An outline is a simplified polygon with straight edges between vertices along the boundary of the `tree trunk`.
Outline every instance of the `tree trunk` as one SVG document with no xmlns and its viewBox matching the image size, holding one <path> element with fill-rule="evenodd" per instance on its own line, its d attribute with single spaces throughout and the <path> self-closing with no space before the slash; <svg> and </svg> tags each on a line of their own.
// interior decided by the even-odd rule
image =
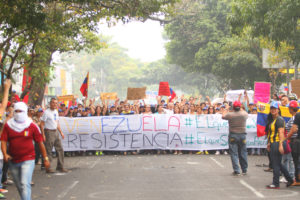
<svg viewBox="0 0 300 200">
<path fill-rule="evenodd" d="M 32 77 L 32 81 L 31 81 L 29 97 L 28 104 L 33 105 L 42 105 L 43 97 L 44 99 L 45 88 L 47 83 L 42 83 L 38 81 L 37 81 L 39 78 L 36 79 L 35 77 Z M 52 56 L 54 52 L 55 51 L 52 51 L 49 56 L 49 57 L 46 64 L 45 62 L 45 65 L 50 66 L 52 60 Z M 35 62 L 36 65 L 41 65 L 42 63 Z M 45 76 L 45 74 L 41 74 L 41 76 Z"/>
<path fill-rule="evenodd" d="M 298 78 L 298 67 L 299 63 L 297 63 L 299 62 L 295 63 L 295 80 L 299 79 Z"/>
</svg>

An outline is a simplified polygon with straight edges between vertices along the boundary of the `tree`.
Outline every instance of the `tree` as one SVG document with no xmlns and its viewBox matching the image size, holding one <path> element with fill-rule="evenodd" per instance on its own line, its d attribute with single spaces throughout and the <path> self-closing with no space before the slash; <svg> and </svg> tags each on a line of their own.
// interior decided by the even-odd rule
<svg viewBox="0 0 300 200">
<path fill-rule="evenodd" d="M 117 20 L 121 20 L 126 23 L 133 19 L 144 20 L 151 16 L 153 13 L 160 12 L 166 6 L 172 5 L 177 0 L 142 0 L 123 1 L 105 0 L 101 1 L 95 0 L 63 0 L 59 1 L 55 0 L 27 0 L 23 1 L 19 0 L 13 1 L 5 0 L 0 3 L 0 11 L 1 33 L 0 50 L 3 54 L 0 64 L 0 68 L 1 72 L 9 77 L 20 69 L 24 64 L 29 65 L 30 73 L 35 76 L 28 90 L 35 88 L 40 91 L 33 92 L 33 94 L 43 94 L 43 87 L 36 87 L 39 85 L 45 85 L 50 79 L 43 77 L 48 74 L 54 52 L 79 51 L 85 48 L 93 48 L 100 42 L 95 40 L 96 36 L 92 33 L 97 31 L 97 24 L 100 19 L 105 19 L 109 23 L 113 23 Z M 30 102 L 38 103 L 42 100 L 40 96 L 38 101 L 33 101 L 34 95 L 30 97 Z M 9 69 L 4 68 L 5 65 L 10 65 Z M 98 46 L 100 49 L 103 45 Z M 24 96 L 26 91 L 21 95 Z M 33 72 L 36 68 L 37 72 Z M 40 75 L 36 77 L 36 73 Z"/>
<path fill-rule="evenodd" d="M 300 7 L 300 2 L 292 0 L 267 0 L 269 1 L 261 0 L 234 0 L 232 7 L 232 14 L 228 17 L 230 24 L 232 28 L 232 32 L 238 34 L 242 31 L 244 27 L 251 27 L 251 35 L 254 37 L 262 37 L 267 38 L 274 43 L 276 50 L 280 47 L 283 41 L 284 42 L 293 47 L 288 53 L 291 59 L 296 67 L 296 71 L 300 61 L 300 28 L 299 30 L 300 17 L 299 13 Z M 295 73 L 297 78 L 297 73 Z"/>
<path fill-rule="evenodd" d="M 243 35 L 239 36 L 230 34 L 230 27 L 227 23 L 227 18 L 231 10 L 230 1 L 222 0 L 210 0 L 204 1 L 199 0 L 195 1 L 187 1 L 182 5 L 177 6 L 178 14 L 166 27 L 166 31 L 171 41 L 167 45 L 167 57 L 169 62 L 183 67 L 186 71 L 199 72 L 206 74 L 211 74 L 217 77 L 217 81 L 221 83 L 219 90 L 247 88 L 252 88 L 255 81 L 268 80 L 268 71 L 261 68 L 261 49 L 259 45 L 259 40 L 251 38 L 245 29 Z"/>
</svg>

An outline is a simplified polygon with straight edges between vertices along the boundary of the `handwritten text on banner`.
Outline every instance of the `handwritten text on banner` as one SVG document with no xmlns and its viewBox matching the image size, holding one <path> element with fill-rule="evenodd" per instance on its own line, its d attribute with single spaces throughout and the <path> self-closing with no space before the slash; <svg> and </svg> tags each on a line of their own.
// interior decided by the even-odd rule
<svg viewBox="0 0 300 200">
<path fill-rule="evenodd" d="M 60 118 L 60 124 L 65 136 L 63 143 L 64 151 L 93 150 L 124 151 L 142 149 L 167 149 L 190 150 L 203 150 L 224 149 L 228 149 L 228 121 L 221 119 L 221 115 L 216 114 L 214 115 L 139 115 L 117 116 L 90 117 L 84 118 Z M 254 148 L 265 148 L 267 142 L 265 138 L 258 138 L 256 135 L 256 115 L 249 115 L 247 122 L 247 147 Z"/>
</svg>

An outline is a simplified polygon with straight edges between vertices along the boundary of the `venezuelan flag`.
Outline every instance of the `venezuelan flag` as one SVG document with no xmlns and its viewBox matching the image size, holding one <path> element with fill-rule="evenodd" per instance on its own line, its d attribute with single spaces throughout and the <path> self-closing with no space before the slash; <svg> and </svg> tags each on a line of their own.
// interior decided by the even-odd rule
<svg viewBox="0 0 300 200">
<path fill-rule="evenodd" d="M 289 111 L 289 108 L 288 107 L 280 106 L 281 114 L 281 115 L 284 119 L 286 123 L 289 121 L 292 116 Z"/>
<path fill-rule="evenodd" d="M 89 77 L 89 73 L 88 71 L 86 78 L 84 80 L 83 84 L 81 86 L 80 90 L 83 96 L 86 97 L 88 96 L 88 91 Z"/>
<path fill-rule="evenodd" d="M 266 103 L 258 102 L 257 105 L 257 112 L 258 110 L 257 119 L 257 136 L 260 137 L 266 135 L 265 129 L 266 127 L 268 114 L 270 113 L 270 105 Z"/>
</svg>

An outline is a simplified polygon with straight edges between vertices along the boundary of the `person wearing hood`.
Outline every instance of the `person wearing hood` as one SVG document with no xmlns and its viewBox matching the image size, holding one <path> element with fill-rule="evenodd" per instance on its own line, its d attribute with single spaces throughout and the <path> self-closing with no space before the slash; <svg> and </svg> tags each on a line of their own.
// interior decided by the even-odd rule
<svg viewBox="0 0 300 200">
<path fill-rule="evenodd" d="M 9 168 L 11 172 L 13 179 L 18 190 L 20 196 L 22 200 L 31 200 L 31 185 L 32 175 L 34 170 L 35 164 L 35 152 L 34 145 L 33 141 L 39 144 L 40 150 L 44 159 L 45 168 L 49 168 L 50 165 L 48 159 L 45 147 L 43 143 L 43 138 L 40 130 L 36 124 L 29 118 L 27 112 L 28 108 L 26 104 L 22 102 L 19 102 L 14 104 L 14 111 L 13 118 L 7 121 L 4 126 L 3 131 L 1 135 L 1 149 L 4 157 L 4 161 L 9 163 Z M 9 141 L 9 148 L 7 152 L 7 144 Z"/>
</svg>

